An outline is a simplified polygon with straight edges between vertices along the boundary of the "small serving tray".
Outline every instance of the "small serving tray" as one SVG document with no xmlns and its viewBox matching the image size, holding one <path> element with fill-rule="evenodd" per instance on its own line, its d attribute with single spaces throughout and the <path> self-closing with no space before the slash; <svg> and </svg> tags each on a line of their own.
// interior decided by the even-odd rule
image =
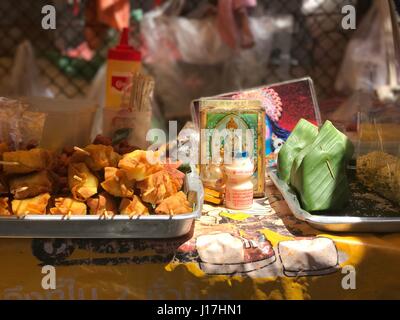
<svg viewBox="0 0 400 320">
<path fill-rule="evenodd" d="M 366 216 L 357 216 L 356 213 L 349 215 L 346 213 L 325 213 L 325 215 L 313 214 L 302 209 L 296 194 L 287 184 L 278 177 L 276 168 L 270 168 L 268 172 L 271 179 L 275 185 L 282 194 L 294 216 L 299 220 L 307 222 L 312 226 L 320 230 L 338 232 L 377 232 L 381 233 L 396 232 L 400 232 L 400 210 L 391 216 L 382 216 L 382 212 L 371 212 Z"/>
<path fill-rule="evenodd" d="M 132 216 L 117 215 L 113 217 L 100 219 L 100 217 L 88 215 L 80 216 L 71 216 L 68 220 L 60 215 L 28 215 L 23 218 L 19 218 L 14 216 L 8 217 L 0 217 L 0 237 L 5 238 L 150 238 L 173 238 L 185 235 L 190 231 L 195 219 L 200 217 L 203 203 L 204 195 L 203 187 L 199 177 L 193 167 L 191 172 L 185 175 L 184 190 L 193 206 L 193 212 L 174 216 L 162 215 Z"/>
</svg>

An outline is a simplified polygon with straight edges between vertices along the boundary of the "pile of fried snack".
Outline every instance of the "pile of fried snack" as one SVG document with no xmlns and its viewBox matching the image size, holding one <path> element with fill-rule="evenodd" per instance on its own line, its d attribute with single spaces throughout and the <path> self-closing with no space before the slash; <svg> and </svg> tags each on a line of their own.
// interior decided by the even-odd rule
<svg viewBox="0 0 400 320">
<path fill-rule="evenodd" d="M 191 212 L 192 208 L 184 192 L 180 191 L 183 183 L 184 174 L 177 169 L 178 164 L 165 164 L 157 160 L 157 152 L 138 150 L 131 150 L 125 146 L 112 146 L 110 139 L 102 138 L 83 148 L 65 148 L 61 154 L 55 154 L 51 151 L 35 147 L 29 150 L 9 151 L 6 144 L 0 142 L 0 215 L 5 216 L 15 215 L 22 216 L 33 214 L 42 214 L 62 215 L 68 217 L 72 215 L 87 215 L 112 216 L 117 214 L 133 216 L 139 215 L 160 214 L 174 215 Z"/>
</svg>

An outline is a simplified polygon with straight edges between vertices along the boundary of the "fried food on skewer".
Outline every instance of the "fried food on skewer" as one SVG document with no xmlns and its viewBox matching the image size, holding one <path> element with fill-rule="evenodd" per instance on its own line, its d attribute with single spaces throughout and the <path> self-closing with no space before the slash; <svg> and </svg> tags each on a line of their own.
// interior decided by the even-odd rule
<svg viewBox="0 0 400 320">
<path fill-rule="evenodd" d="M 172 215 L 183 214 L 187 213 L 192 212 L 192 208 L 184 192 L 181 191 L 165 199 L 157 206 L 155 210 L 156 214 L 163 214 Z"/>
<path fill-rule="evenodd" d="M 118 167 L 126 171 L 128 179 L 137 181 L 141 181 L 153 173 L 162 170 L 163 166 L 159 161 L 157 152 L 140 150 L 136 150 L 132 152 L 124 155 L 118 164 Z"/>
<path fill-rule="evenodd" d="M 115 202 L 114 198 L 105 192 L 103 192 L 98 195 L 98 196 L 94 198 L 90 198 L 87 200 L 87 204 L 89 208 L 89 211 L 91 215 L 97 215 L 104 216 L 108 217 L 110 215 L 112 216 L 117 214 L 118 212 L 117 206 Z"/>
<path fill-rule="evenodd" d="M 181 178 L 172 175 L 166 170 L 164 169 L 152 174 L 142 181 L 138 182 L 137 185 L 141 192 L 141 198 L 146 202 L 153 204 L 157 204 L 161 203 L 164 199 L 176 193 L 181 189 L 183 181 Z"/>
<path fill-rule="evenodd" d="M 121 201 L 119 210 L 121 215 L 127 215 L 131 216 L 138 215 L 149 215 L 149 211 L 147 207 L 143 204 L 138 196 L 134 195 L 132 199 L 124 198 Z"/>
<path fill-rule="evenodd" d="M 110 194 L 117 197 L 132 197 L 134 192 L 133 189 L 134 185 L 133 181 L 128 179 L 125 171 L 124 170 L 112 167 L 106 167 L 104 175 L 105 179 L 101 184 L 104 190 L 105 190 Z"/>
<path fill-rule="evenodd" d="M 0 216 L 8 216 L 12 215 L 9 204 L 9 198 L 7 197 L 0 197 Z"/>
<path fill-rule="evenodd" d="M 50 197 L 50 193 L 44 193 L 32 198 L 29 198 L 21 200 L 16 199 L 12 200 L 12 211 L 15 215 L 19 216 L 23 216 L 31 214 L 37 214 L 42 215 L 46 214 L 46 210 Z"/>
<path fill-rule="evenodd" d="M 87 213 L 87 208 L 85 203 L 81 202 L 69 197 L 60 197 L 55 199 L 55 207 L 51 208 L 50 209 L 50 214 L 57 215 L 63 215 L 67 216 L 74 215 L 86 215 Z"/>
<path fill-rule="evenodd" d="M 15 177 L 9 180 L 10 192 L 13 194 L 15 199 L 22 199 L 36 196 L 43 193 L 51 193 L 53 185 L 52 180 L 50 176 L 48 171 L 42 170 L 43 171 L 32 173 L 27 175 Z"/>
<path fill-rule="evenodd" d="M 106 167 L 116 167 L 121 157 L 118 153 L 114 152 L 113 146 L 99 145 L 91 144 L 83 148 L 74 147 L 75 151 L 69 160 L 72 162 L 83 162 L 93 171 L 97 171 L 101 170 Z"/>
<path fill-rule="evenodd" d="M 29 173 L 46 169 L 51 169 L 54 163 L 54 157 L 52 152 L 48 150 L 37 148 L 35 148 L 28 151 L 24 150 L 19 151 L 5 152 L 3 154 L 3 162 L 9 162 L 9 164 L 3 164 L 3 171 L 7 174 L 22 174 Z"/>
<path fill-rule="evenodd" d="M 85 163 L 70 163 L 68 170 L 68 182 L 73 198 L 79 201 L 84 201 L 97 193 L 98 184 L 98 180 L 96 176 L 90 172 Z"/>
</svg>

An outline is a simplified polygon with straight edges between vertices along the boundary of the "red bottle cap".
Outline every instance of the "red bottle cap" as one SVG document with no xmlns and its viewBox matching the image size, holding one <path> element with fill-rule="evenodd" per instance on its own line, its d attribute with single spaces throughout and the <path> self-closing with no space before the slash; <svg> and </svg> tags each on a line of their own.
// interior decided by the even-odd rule
<svg viewBox="0 0 400 320">
<path fill-rule="evenodd" d="M 108 59 L 116 60 L 133 61 L 141 61 L 141 53 L 133 47 L 129 45 L 129 40 L 128 42 L 129 34 L 129 28 L 124 28 L 121 34 L 120 41 L 119 43 L 116 47 L 109 49 L 108 54 Z"/>
</svg>

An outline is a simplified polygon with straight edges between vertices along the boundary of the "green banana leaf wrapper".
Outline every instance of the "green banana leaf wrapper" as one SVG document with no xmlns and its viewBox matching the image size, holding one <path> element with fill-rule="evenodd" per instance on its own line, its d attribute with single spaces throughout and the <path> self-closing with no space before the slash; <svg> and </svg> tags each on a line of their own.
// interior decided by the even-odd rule
<svg viewBox="0 0 400 320">
<path fill-rule="evenodd" d="M 318 134 L 318 127 L 308 121 L 302 118 L 296 125 L 291 134 L 278 153 L 277 164 L 278 175 L 280 179 L 288 183 L 290 182 L 290 177 L 292 165 L 297 155 L 307 146 L 314 142 Z"/>
<path fill-rule="evenodd" d="M 347 165 L 353 154 L 354 148 L 350 140 L 342 133 L 336 129 L 330 121 L 326 121 L 320 130 L 318 135 L 314 141 L 299 152 L 294 161 L 291 169 L 290 182 L 291 185 L 299 195 L 303 209 L 310 211 L 317 211 L 341 209 L 345 206 L 349 199 L 350 193 L 346 170 Z"/>
</svg>

